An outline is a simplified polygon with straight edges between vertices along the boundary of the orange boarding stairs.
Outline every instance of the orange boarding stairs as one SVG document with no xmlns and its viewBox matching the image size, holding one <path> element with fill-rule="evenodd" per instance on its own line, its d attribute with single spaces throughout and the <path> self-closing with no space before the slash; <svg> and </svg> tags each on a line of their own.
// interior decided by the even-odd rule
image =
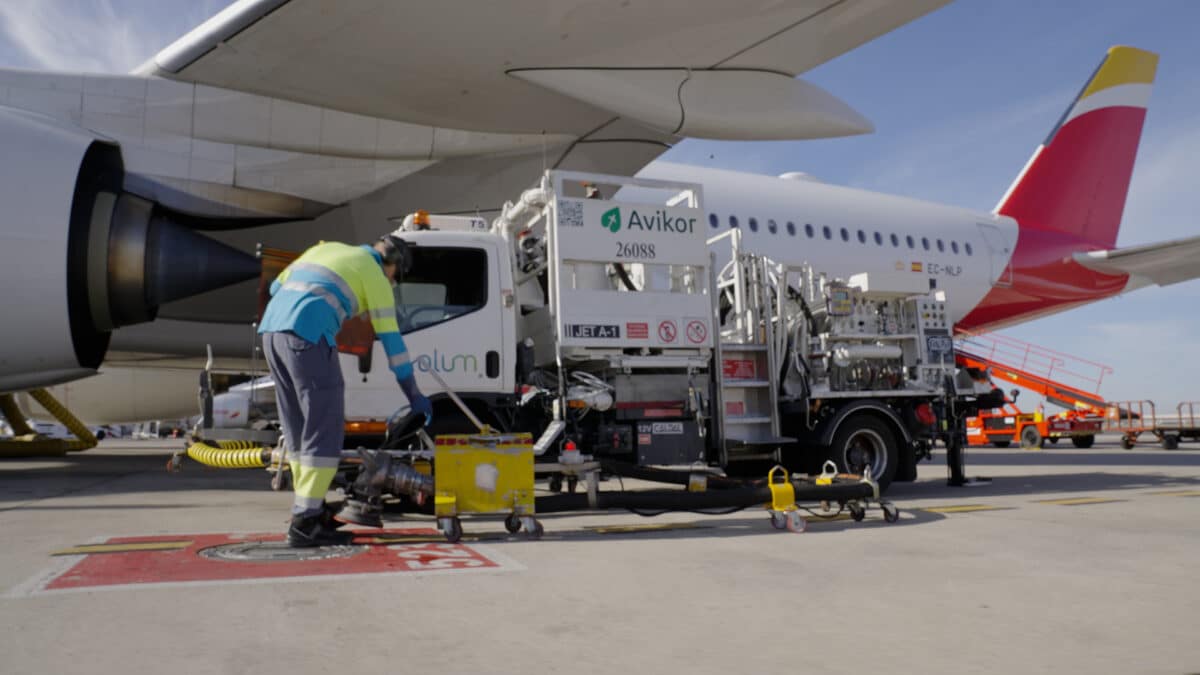
<svg viewBox="0 0 1200 675">
<path fill-rule="evenodd" d="M 1049 402 L 1083 415 L 1104 417 L 1108 403 L 1098 394 L 1103 378 L 1114 371 L 1108 366 L 994 333 L 960 332 L 956 339 L 956 362 L 959 367 L 970 367 L 989 371 L 994 380 L 1009 382 L 1043 396 Z"/>
</svg>

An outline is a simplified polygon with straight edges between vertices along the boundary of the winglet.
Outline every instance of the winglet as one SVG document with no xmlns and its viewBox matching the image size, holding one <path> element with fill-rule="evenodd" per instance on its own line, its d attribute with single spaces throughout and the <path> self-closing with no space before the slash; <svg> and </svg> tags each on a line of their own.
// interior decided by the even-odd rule
<svg viewBox="0 0 1200 675">
<path fill-rule="evenodd" d="M 1110 248 L 1115 244 L 1159 55 L 1133 47 L 1116 46 L 1109 49 L 1104 59 L 1056 124 L 997 206 L 995 212 L 1015 218 L 1021 227 L 1061 233 L 1096 247 Z"/>
</svg>

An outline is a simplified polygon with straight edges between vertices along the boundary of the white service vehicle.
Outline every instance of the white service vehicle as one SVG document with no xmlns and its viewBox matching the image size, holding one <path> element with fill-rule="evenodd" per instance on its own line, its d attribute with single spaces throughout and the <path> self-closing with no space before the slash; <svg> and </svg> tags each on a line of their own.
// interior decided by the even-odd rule
<svg viewBox="0 0 1200 675">
<path fill-rule="evenodd" d="M 444 216 L 408 217 L 398 232 L 413 245 L 414 265 L 396 289 L 398 319 L 423 389 L 436 403 L 433 433 L 471 430 L 428 373 L 434 370 L 485 422 L 499 429 L 531 431 L 540 436 L 535 451 L 553 456 L 569 441 L 586 454 L 642 465 L 711 464 L 733 471 L 779 462 L 796 471 L 816 471 L 829 458 L 843 471 L 869 472 L 882 484 L 915 478 L 917 460 L 929 453 L 942 406 L 954 396 L 954 352 L 943 295 L 931 294 L 921 276 L 868 274 L 831 280 L 809 265 L 789 266 L 741 250 L 739 230 L 706 240 L 699 184 L 551 171 L 490 225 L 480 218 Z M 387 419 L 400 399 L 378 344 L 366 359 L 345 354 L 348 423 Z"/>
</svg>

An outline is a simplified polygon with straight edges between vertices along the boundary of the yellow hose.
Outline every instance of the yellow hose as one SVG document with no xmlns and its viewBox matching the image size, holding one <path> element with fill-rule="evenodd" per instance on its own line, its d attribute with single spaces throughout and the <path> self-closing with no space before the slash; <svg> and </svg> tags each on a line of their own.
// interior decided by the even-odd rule
<svg viewBox="0 0 1200 675">
<path fill-rule="evenodd" d="M 63 425 L 75 436 L 77 440 L 39 438 L 31 436 L 31 432 L 11 394 L 0 395 L 0 410 L 18 435 L 26 435 L 31 437 L 9 439 L 0 441 L 0 457 L 13 458 L 17 457 L 56 456 L 71 452 L 84 451 L 96 446 L 98 441 L 88 428 L 74 416 L 45 389 L 36 389 L 28 392 L 47 412 Z"/>
<path fill-rule="evenodd" d="M 196 441 L 186 449 L 186 453 L 189 458 L 200 463 L 211 467 L 231 469 L 240 468 L 265 468 L 270 460 L 271 451 L 255 443 L 244 441 L 217 441 L 217 447 L 203 441 Z"/>
</svg>

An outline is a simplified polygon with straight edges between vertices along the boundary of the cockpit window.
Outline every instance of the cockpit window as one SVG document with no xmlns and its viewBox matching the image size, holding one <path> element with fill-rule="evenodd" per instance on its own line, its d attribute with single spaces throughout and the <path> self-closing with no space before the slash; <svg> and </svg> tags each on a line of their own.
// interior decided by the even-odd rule
<svg viewBox="0 0 1200 675">
<path fill-rule="evenodd" d="M 488 292 L 487 254 L 484 250 L 472 248 L 414 246 L 409 249 L 413 255 L 413 264 L 410 271 L 394 289 L 398 321 L 403 335 L 479 310 L 487 304 Z"/>
</svg>

